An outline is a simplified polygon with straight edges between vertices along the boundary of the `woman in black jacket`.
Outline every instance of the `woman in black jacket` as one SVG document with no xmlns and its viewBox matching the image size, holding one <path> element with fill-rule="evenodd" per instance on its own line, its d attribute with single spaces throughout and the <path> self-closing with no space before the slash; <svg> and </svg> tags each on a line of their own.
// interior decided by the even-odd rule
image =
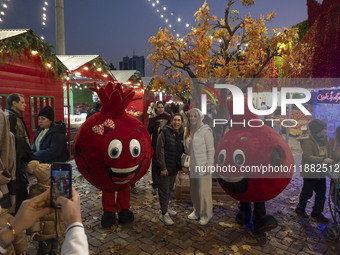
<svg viewBox="0 0 340 255">
<path fill-rule="evenodd" d="M 174 223 L 170 217 L 171 216 L 175 216 L 177 213 L 169 207 L 169 201 L 171 193 L 173 189 L 176 176 L 178 171 L 182 169 L 181 162 L 181 156 L 184 152 L 183 139 L 184 130 L 183 125 L 183 117 L 179 114 L 175 114 L 171 122 L 171 126 L 164 127 L 157 140 L 156 155 L 158 163 L 160 170 L 157 175 L 157 181 L 158 187 L 159 199 L 161 210 L 160 220 L 164 222 L 167 225 L 173 225 Z"/>
<path fill-rule="evenodd" d="M 158 136 L 163 127 L 170 124 L 171 122 L 171 116 L 167 113 L 164 110 L 164 103 L 160 101 L 156 104 L 155 110 L 156 116 L 149 119 L 149 123 L 147 129 L 151 137 L 151 142 L 153 150 L 156 151 L 156 145 Z M 159 171 L 158 161 L 154 158 L 152 160 L 152 181 L 153 195 L 156 195 L 157 187 L 157 180 L 156 176 Z"/>
<path fill-rule="evenodd" d="M 54 111 L 52 107 L 46 105 L 39 113 L 39 121 L 38 119 L 39 127 L 34 138 L 34 143 L 32 147 L 34 154 L 38 159 L 42 163 L 65 162 L 68 158 L 67 144 L 66 133 L 66 126 L 62 121 L 54 122 Z"/>
</svg>

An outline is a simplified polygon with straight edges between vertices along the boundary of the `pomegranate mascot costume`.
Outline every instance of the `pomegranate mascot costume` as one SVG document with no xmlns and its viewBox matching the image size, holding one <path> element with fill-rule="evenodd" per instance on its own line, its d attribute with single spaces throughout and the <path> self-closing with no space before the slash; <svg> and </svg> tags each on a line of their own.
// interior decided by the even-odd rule
<svg viewBox="0 0 340 255">
<path fill-rule="evenodd" d="M 229 103 L 230 117 L 233 123 L 232 127 L 224 136 L 217 146 L 215 157 L 215 162 L 221 169 L 218 173 L 218 180 L 224 191 L 232 197 L 240 202 L 240 210 L 236 216 L 237 224 L 246 225 L 250 222 L 252 216 L 252 220 L 255 233 L 262 233 L 277 227 L 277 220 L 272 216 L 266 214 L 265 202 L 277 196 L 284 190 L 291 180 L 294 170 L 294 159 L 291 151 L 289 147 L 282 137 L 271 127 L 263 124 L 263 121 L 259 120 L 258 116 L 250 112 L 247 105 L 245 105 L 245 115 L 232 115 L 232 105 Z M 251 203 L 253 203 L 253 216 L 252 212 Z"/>
<path fill-rule="evenodd" d="M 102 227 L 109 227 L 115 224 L 117 211 L 120 224 L 128 223 L 134 221 L 134 216 L 130 210 L 130 191 L 129 187 L 140 179 L 147 171 L 151 162 L 152 150 L 150 137 L 146 129 L 140 121 L 133 117 L 127 114 L 125 110 L 129 103 L 133 100 L 134 92 L 130 89 L 123 91 L 120 84 L 114 86 L 111 82 L 104 87 L 98 89 L 97 85 L 90 89 L 98 94 L 102 104 L 100 111 L 89 118 L 80 128 L 75 138 L 73 148 L 75 160 L 79 170 L 88 181 L 97 188 L 103 191 L 102 196 L 102 202 L 104 213 L 101 220 Z"/>
</svg>

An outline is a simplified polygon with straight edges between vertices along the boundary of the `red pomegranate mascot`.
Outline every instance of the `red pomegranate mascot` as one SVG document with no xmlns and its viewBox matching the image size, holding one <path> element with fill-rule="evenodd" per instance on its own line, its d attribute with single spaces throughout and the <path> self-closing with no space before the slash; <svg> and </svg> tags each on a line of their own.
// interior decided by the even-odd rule
<svg viewBox="0 0 340 255">
<path fill-rule="evenodd" d="M 115 213 L 117 212 L 120 223 L 126 223 L 134 221 L 134 216 L 130 210 L 130 192 L 129 187 L 140 179 L 148 170 L 151 160 L 152 150 L 150 137 L 146 129 L 141 122 L 126 113 L 125 109 L 134 97 L 134 92 L 130 89 L 123 91 L 120 84 L 115 86 L 110 82 L 105 87 L 98 89 L 97 85 L 90 89 L 96 92 L 101 100 L 102 106 L 99 113 L 93 115 L 81 126 L 75 138 L 73 148 L 75 160 L 79 170 L 88 181 L 97 188 L 103 191 L 102 198 L 102 202 L 104 213 L 101 220 L 102 227 L 109 227 L 115 224 L 116 217 Z M 117 191 L 117 197 L 114 196 Z"/>
<path fill-rule="evenodd" d="M 276 219 L 272 216 L 266 214 L 265 202 L 275 197 L 281 193 L 289 183 L 294 171 L 294 159 L 291 151 L 289 147 L 282 137 L 272 128 L 266 125 L 260 120 L 257 115 L 252 114 L 245 105 L 245 115 L 232 115 L 232 105 L 227 108 L 231 110 L 229 124 L 232 120 L 233 124 L 231 128 L 224 136 L 217 146 L 215 157 L 215 162 L 221 169 L 218 174 L 218 180 L 224 191 L 232 197 L 240 202 L 239 212 L 236 217 L 237 224 L 246 225 L 250 222 L 252 209 L 250 203 L 254 204 L 252 219 L 255 233 L 261 233 L 274 228 L 278 225 Z"/>
</svg>

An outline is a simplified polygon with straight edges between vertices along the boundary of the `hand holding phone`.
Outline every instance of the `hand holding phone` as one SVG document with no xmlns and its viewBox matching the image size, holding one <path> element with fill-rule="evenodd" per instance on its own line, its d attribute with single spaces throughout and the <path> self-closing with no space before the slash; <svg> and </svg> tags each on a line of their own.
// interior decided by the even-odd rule
<svg viewBox="0 0 340 255">
<path fill-rule="evenodd" d="M 72 197 L 72 166 L 68 163 L 64 163 L 56 162 L 51 164 L 51 170 L 51 207 L 56 208 L 61 208 L 61 206 L 56 204 L 55 202 L 60 195 L 69 199 Z"/>
<path fill-rule="evenodd" d="M 72 198 L 69 200 L 63 197 L 59 197 L 56 201 L 56 203 L 61 205 L 64 222 L 66 226 L 67 227 L 73 223 L 76 222 L 82 223 L 81 213 L 80 202 L 80 197 L 79 195 L 73 187 L 72 189 Z"/>
</svg>

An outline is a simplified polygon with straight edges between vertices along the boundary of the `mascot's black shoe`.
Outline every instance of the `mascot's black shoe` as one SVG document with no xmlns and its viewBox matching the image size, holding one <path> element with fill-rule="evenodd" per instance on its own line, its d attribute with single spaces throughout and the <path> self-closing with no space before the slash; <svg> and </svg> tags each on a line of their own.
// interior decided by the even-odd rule
<svg viewBox="0 0 340 255">
<path fill-rule="evenodd" d="M 129 223 L 134 221 L 134 215 L 132 211 L 128 210 L 124 210 L 119 213 L 118 212 L 119 221 L 122 225 L 123 224 Z"/>
<path fill-rule="evenodd" d="M 273 216 L 269 215 L 266 215 L 261 218 L 261 219 L 256 222 L 254 222 L 254 229 L 255 233 L 263 233 L 267 231 L 271 230 L 277 227 L 278 225 L 277 221 L 276 220 Z"/>
<path fill-rule="evenodd" d="M 236 216 L 236 222 L 240 225 L 246 225 L 250 222 L 251 216 L 251 212 L 239 211 L 237 215 Z"/>
<path fill-rule="evenodd" d="M 101 220 L 101 224 L 103 228 L 107 228 L 112 226 L 115 225 L 116 219 L 115 212 L 104 212 L 104 213 Z"/>
</svg>

